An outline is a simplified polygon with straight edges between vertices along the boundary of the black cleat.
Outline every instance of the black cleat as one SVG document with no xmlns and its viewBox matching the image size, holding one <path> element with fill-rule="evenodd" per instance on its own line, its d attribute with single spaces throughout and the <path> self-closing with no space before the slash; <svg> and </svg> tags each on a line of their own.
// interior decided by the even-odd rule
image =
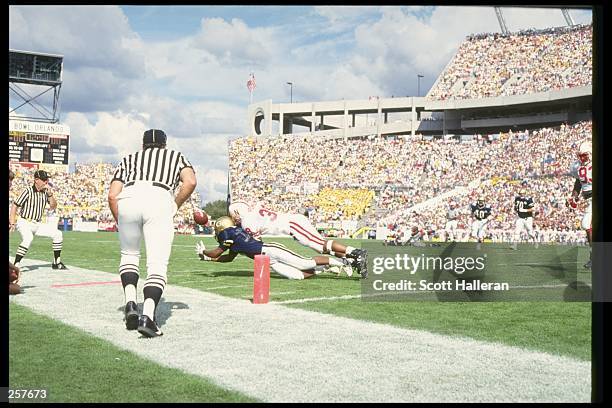
<svg viewBox="0 0 612 408">
<path fill-rule="evenodd" d="M 360 250 L 360 253 L 359 258 L 356 259 L 357 265 L 358 270 L 361 275 L 362 279 L 366 279 L 368 275 L 367 264 L 367 251 L 365 250 Z"/>
<path fill-rule="evenodd" d="M 589 261 L 584 264 L 583 267 L 586 269 L 591 269 L 592 265 L 592 262 L 590 258 Z"/>
<path fill-rule="evenodd" d="M 52 264 L 52 269 L 57 270 L 65 270 L 69 269 L 61 262 L 56 263 L 58 264 Z"/>
<path fill-rule="evenodd" d="M 355 249 L 350 253 L 346 254 L 347 259 L 348 258 L 357 259 L 363 254 L 363 251 L 360 249 Z"/>
<path fill-rule="evenodd" d="M 137 331 L 146 337 L 155 337 L 163 335 L 162 331 L 158 327 L 155 322 L 145 315 L 141 315 L 138 322 L 138 326 Z"/>
<path fill-rule="evenodd" d="M 138 328 L 139 316 L 138 312 L 137 305 L 134 301 L 131 301 L 126 304 L 124 311 L 125 313 L 125 322 L 127 330 L 135 330 Z"/>
</svg>

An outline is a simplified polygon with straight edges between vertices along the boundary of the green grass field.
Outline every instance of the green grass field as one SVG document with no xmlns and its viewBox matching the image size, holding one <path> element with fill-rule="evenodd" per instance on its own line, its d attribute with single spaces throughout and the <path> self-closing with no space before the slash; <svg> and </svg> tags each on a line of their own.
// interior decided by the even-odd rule
<svg viewBox="0 0 612 408">
<path fill-rule="evenodd" d="M 364 301 L 358 297 L 350 299 L 332 299 L 346 295 L 361 295 L 360 277 L 347 278 L 324 274 L 303 281 L 291 281 L 271 274 L 271 301 L 285 301 L 312 298 L 332 298 L 300 303 L 293 303 L 286 306 L 363 320 L 511 345 L 589 361 L 591 348 L 591 303 L 574 302 L 488 302 L 484 303 L 430 302 L 386 302 Z M 138 383 L 142 368 L 130 371 L 129 367 L 153 364 L 75 329 L 59 329 L 61 324 L 35 314 L 20 306 L 10 305 L 10 384 L 12 388 L 32 386 L 53 377 L 54 398 L 58 401 L 94 401 L 86 395 L 109 395 L 104 401 L 118 401 L 108 389 Z M 195 243 L 201 238 L 208 248 L 215 245 L 214 239 L 189 236 L 175 236 L 168 273 L 169 283 L 230 297 L 249 299 L 252 295 L 252 260 L 239 256 L 233 263 L 222 264 L 199 261 L 194 250 Z M 65 232 L 62 260 L 65 264 L 117 274 L 119 259 L 118 235 L 114 233 L 88 233 Z M 160 382 L 178 388 L 177 382 L 182 382 L 182 401 L 248 401 L 247 397 L 219 389 L 203 380 L 160 367 L 156 372 Z M 51 240 L 36 237 L 26 257 L 51 261 Z M 66 367 L 65 362 L 55 356 L 60 350 L 73 356 L 73 361 L 80 361 L 94 350 L 97 357 L 82 369 Z M 314 253 L 289 239 L 276 238 L 268 240 L 280 242 L 305 255 Z M 20 238 L 19 234 L 10 234 L 10 256 L 12 260 Z M 131 401 L 163 401 L 157 396 L 137 395 Z M 82 389 L 76 394 L 69 386 L 76 381 Z M 33 364 L 36 359 L 50 361 L 42 366 Z M 141 270 L 145 270 L 146 260 L 144 255 L 141 259 Z M 66 369 L 66 378 L 54 378 Z M 113 378 L 111 386 L 101 380 Z M 86 384 L 82 378 L 85 372 L 89 373 Z M 362 241 L 353 241 L 352 246 L 359 246 Z M 168 396 L 167 401 L 179 401 Z"/>
</svg>

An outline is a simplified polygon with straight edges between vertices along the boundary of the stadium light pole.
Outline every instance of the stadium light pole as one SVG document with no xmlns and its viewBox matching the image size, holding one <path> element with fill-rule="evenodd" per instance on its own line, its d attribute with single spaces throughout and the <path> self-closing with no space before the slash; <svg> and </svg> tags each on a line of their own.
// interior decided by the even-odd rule
<svg viewBox="0 0 612 408">
<path fill-rule="evenodd" d="M 288 85 L 290 85 L 290 103 L 292 103 L 292 93 L 293 83 L 291 82 L 287 82 Z"/>
<path fill-rule="evenodd" d="M 418 90 L 417 94 L 419 94 L 416 96 L 420 97 L 420 79 L 424 77 L 423 75 L 419 74 L 417 74 L 418 82 Z"/>
</svg>

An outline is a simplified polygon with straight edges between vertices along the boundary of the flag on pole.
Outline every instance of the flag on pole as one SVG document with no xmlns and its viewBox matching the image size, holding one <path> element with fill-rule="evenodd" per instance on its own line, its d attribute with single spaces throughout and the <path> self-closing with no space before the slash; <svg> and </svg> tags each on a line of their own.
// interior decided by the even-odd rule
<svg viewBox="0 0 612 408">
<path fill-rule="evenodd" d="M 256 86 L 255 78 L 253 73 L 251 73 L 247 82 L 247 87 L 249 91 L 250 92 L 252 93 Z"/>
</svg>

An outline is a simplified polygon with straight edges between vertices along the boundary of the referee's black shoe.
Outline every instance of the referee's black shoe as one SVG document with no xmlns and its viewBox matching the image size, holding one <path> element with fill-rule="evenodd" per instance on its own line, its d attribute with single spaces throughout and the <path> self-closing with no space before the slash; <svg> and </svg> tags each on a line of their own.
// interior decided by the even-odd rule
<svg viewBox="0 0 612 408">
<path fill-rule="evenodd" d="M 61 262 L 57 262 L 59 263 L 53 263 L 52 265 L 52 269 L 57 270 L 65 270 L 69 269 Z"/>
<path fill-rule="evenodd" d="M 126 303 L 125 310 L 125 322 L 127 330 L 136 330 L 138 327 L 139 314 L 138 313 L 137 304 L 133 301 L 131 301 Z"/>
<path fill-rule="evenodd" d="M 163 335 L 162 331 L 158 327 L 155 322 L 146 315 L 142 315 L 139 319 L 138 324 L 138 332 L 142 334 L 143 336 L 148 337 L 155 337 Z"/>
</svg>

